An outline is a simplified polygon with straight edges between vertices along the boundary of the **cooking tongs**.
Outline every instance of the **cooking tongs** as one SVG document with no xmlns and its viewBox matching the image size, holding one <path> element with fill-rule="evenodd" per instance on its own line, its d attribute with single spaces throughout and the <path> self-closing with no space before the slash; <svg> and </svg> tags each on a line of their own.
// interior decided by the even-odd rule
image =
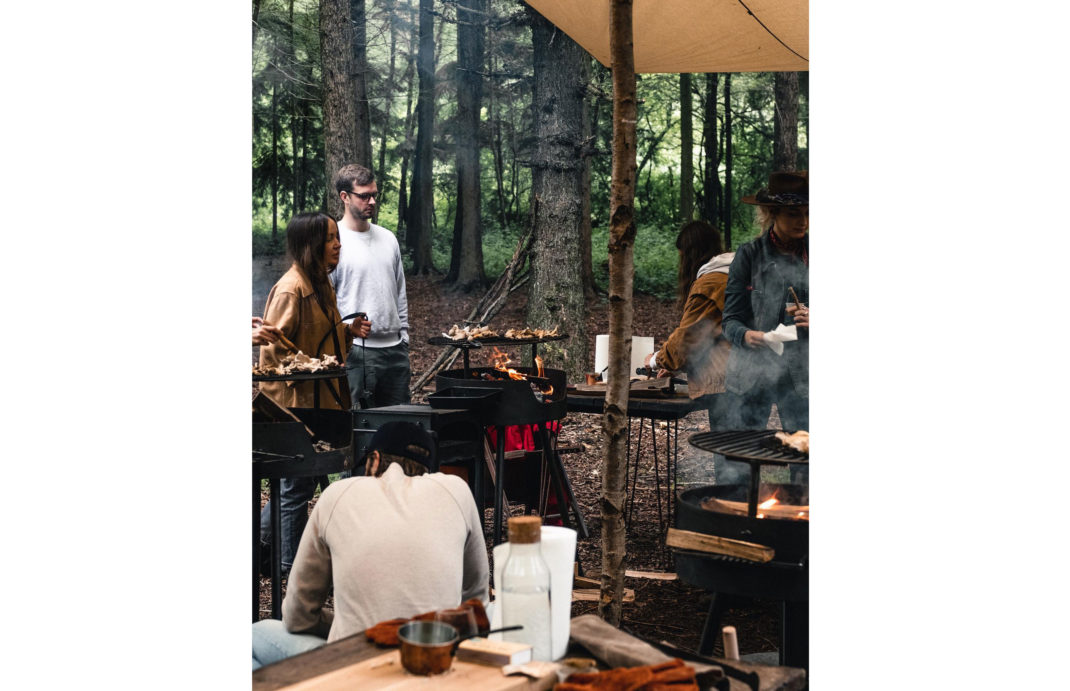
<svg viewBox="0 0 1070 691">
<path fill-rule="evenodd" d="M 675 388 L 676 384 L 685 385 L 688 383 L 686 379 L 676 377 L 675 375 L 670 375 L 668 386 L 666 390 L 666 395 L 675 395 Z M 657 377 L 657 370 L 647 367 L 638 367 L 635 371 L 637 375 L 646 376 L 653 379 Z"/>
</svg>

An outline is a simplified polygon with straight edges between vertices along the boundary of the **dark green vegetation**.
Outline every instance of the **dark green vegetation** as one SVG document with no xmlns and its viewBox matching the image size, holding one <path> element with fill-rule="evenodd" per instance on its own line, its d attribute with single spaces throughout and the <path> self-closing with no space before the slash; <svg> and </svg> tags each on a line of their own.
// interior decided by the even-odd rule
<svg viewBox="0 0 1070 691">
<path fill-rule="evenodd" d="M 681 207 L 723 229 L 727 224 L 732 248 L 754 235 L 752 210 L 738 199 L 760 187 L 774 166 L 776 94 L 774 73 L 743 73 L 727 75 L 638 75 L 638 85 L 635 289 L 670 297 L 676 278 L 675 235 L 682 221 Z M 531 224 L 532 162 L 538 156 L 533 110 L 534 72 L 531 21 L 519 0 L 425 0 L 433 20 L 433 104 L 430 241 L 432 269 L 445 275 L 452 265 L 459 203 L 458 154 L 466 139 L 460 107 L 464 75 L 473 56 L 458 54 L 458 6 L 474 8 L 483 21 L 480 80 L 478 133 L 479 224 L 485 276 L 491 281 L 501 272 L 522 229 Z M 324 15 L 318 0 L 253 0 L 253 254 L 280 253 L 286 222 L 296 212 L 326 208 L 328 178 L 323 107 L 325 86 L 320 30 Z M 418 131 L 418 0 L 349 0 L 354 32 L 354 73 L 363 77 L 372 160 L 361 162 L 375 170 L 383 194 L 378 223 L 396 231 L 410 255 L 414 250 L 411 208 L 419 202 L 414 185 Z M 589 195 L 591 279 L 604 290 L 609 197 L 612 93 L 609 71 L 591 58 L 577 81 L 585 84 L 584 149 L 590 165 L 588 183 L 575 191 L 578 197 Z M 796 158 L 793 168 L 806 169 L 808 160 L 808 74 L 798 72 Z M 681 170 L 692 170 L 692 191 L 682 189 Z M 691 140 L 691 165 L 685 165 L 681 142 Z M 681 107 L 681 81 L 690 98 L 690 108 Z"/>
</svg>

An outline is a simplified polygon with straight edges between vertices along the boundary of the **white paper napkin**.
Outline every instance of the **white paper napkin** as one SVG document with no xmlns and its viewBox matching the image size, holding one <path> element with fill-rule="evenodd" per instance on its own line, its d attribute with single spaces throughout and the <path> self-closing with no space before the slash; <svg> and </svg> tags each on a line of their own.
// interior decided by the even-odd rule
<svg viewBox="0 0 1070 691">
<path fill-rule="evenodd" d="M 783 343 L 798 340 L 796 325 L 788 325 L 780 324 L 775 330 L 763 333 L 763 340 L 768 347 L 779 356 L 782 355 L 784 348 Z"/>
</svg>

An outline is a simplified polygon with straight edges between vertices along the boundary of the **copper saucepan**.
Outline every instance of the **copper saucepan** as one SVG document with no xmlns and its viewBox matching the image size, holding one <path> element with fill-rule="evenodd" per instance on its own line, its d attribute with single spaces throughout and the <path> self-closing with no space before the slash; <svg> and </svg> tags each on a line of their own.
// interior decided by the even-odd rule
<svg viewBox="0 0 1070 691">
<path fill-rule="evenodd" d="M 401 661 L 404 668 L 411 673 L 419 675 L 431 675 L 443 673 L 449 670 L 458 645 L 462 640 L 492 633 L 522 629 L 522 626 L 513 626 L 460 636 L 456 628 L 441 621 L 427 621 L 415 620 L 402 625 L 398 630 Z"/>
</svg>

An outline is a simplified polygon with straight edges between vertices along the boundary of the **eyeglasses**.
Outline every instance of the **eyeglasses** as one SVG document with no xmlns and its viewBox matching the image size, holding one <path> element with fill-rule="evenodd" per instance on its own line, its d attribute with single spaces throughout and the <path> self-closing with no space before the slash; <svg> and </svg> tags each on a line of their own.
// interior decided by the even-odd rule
<svg viewBox="0 0 1070 691">
<path fill-rule="evenodd" d="M 379 192 L 373 192 L 361 193 L 349 191 L 347 193 L 356 197 L 365 202 L 371 199 L 377 198 Z"/>
</svg>

